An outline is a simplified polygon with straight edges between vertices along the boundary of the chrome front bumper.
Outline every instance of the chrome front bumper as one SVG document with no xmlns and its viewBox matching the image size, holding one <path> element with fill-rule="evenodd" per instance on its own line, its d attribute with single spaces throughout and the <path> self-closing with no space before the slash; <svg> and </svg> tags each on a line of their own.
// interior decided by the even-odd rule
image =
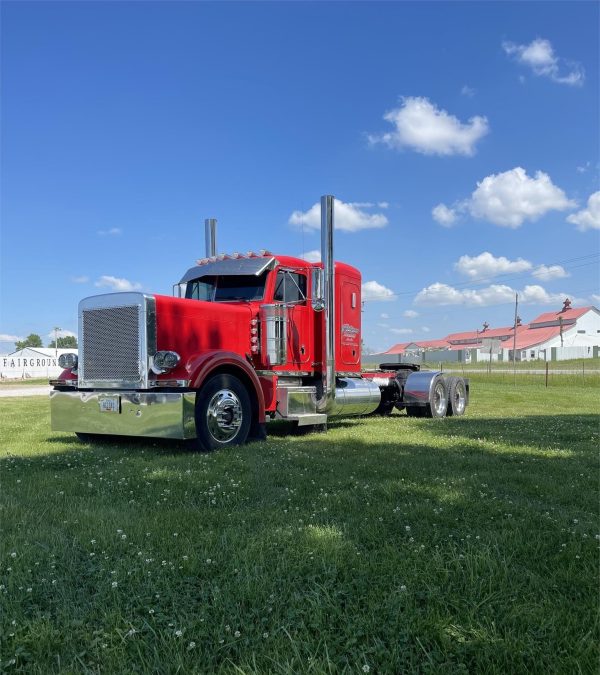
<svg viewBox="0 0 600 675">
<path fill-rule="evenodd" d="M 195 404 L 195 392 L 167 393 L 148 393 L 129 391 L 79 391 L 69 392 L 53 390 L 50 394 L 52 430 L 85 433 L 180 439 L 196 438 L 194 414 Z M 108 398 L 112 399 L 111 405 L 117 412 L 101 410 L 101 401 Z"/>
</svg>

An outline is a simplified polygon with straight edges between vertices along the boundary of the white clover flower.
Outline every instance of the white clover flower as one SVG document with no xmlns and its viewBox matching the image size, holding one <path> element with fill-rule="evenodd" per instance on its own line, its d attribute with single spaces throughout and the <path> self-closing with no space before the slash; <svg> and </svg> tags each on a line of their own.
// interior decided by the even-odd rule
<svg viewBox="0 0 600 675">
<path fill-rule="evenodd" d="M 183 631 L 179 629 L 175 631 L 175 636 L 177 637 L 181 637 L 183 635 Z"/>
<path fill-rule="evenodd" d="M 240 631 L 235 630 L 234 637 L 239 638 L 241 635 Z"/>
<path fill-rule="evenodd" d="M 116 588 L 118 586 L 118 582 L 117 581 L 113 581 L 111 585 L 113 587 L 111 588 Z"/>
<path fill-rule="evenodd" d="M 194 649 L 196 647 L 196 643 L 193 641 L 191 641 L 188 645 L 188 650 Z"/>
<path fill-rule="evenodd" d="M 362 667 L 362 669 L 364 673 L 368 673 L 370 670 L 370 669 L 369 665 L 365 664 Z"/>
</svg>

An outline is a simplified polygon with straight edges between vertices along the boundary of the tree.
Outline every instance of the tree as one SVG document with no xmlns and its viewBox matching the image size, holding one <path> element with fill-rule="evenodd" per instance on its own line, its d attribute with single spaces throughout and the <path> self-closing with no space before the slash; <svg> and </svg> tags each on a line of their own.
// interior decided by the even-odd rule
<svg viewBox="0 0 600 675">
<path fill-rule="evenodd" d="M 57 341 L 53 340 L 49 343 L 48 348 L 70 349 L 77 349 L 78 347 L 77 338 L 74 336 L 66 336 L 62 337 L 58 337 Z"/>
<path fill-rule="evenodd" d="M 16 350 L 20 350 L 29 347 L 42 347 L 43 345 L 41 337 L 37 334 L 32 333 L 23 340 L 15 342 L 15 346 Z"/>
</svg>

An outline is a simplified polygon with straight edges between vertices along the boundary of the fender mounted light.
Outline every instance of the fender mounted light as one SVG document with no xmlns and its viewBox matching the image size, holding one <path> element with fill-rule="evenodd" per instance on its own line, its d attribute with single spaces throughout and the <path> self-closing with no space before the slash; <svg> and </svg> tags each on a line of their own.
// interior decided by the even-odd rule
<svg viewBox="0 0 600 675">
<path fill-rule="evenodd" d="M 78 355 L 74 353 L 66 353 L 59 356 L 58 360 L 58 364 L 61 368 L 66 369 L 73 370 L 77 368 L 78 362 Z"/>
<path fill-rule="evenodd" d="M 161 374 L 169 371 L 176 367 L 180 361 L 180 356 L 177 352 L 171 351 L 159 351 L 152 357 L 152 369 L 154 373 Z"/>
</svg>

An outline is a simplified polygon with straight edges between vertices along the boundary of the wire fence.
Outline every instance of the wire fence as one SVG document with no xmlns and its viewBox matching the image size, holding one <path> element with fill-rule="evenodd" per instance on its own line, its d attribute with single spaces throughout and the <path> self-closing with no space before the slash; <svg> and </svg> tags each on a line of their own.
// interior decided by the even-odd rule
<svg viewBox="0 0 600 675">
<path fill-rule="evenodd" d="M 535 385 L 543 387 L 562 386 L 566 385 L 588 387 L 598 387 L 600 383 L 600 365 L 597 359 L 582 359 L 577 361 L 561 362 L 529 362 L 512 364 L 499 362 L 483 363 L 467 365 L 456 363 L 429 363 L 423 364 L 423 368 L 435 368 L 443 372 L 461 374 L 474 380 L 518 385 L 523 384 Z"/>
</svg>

